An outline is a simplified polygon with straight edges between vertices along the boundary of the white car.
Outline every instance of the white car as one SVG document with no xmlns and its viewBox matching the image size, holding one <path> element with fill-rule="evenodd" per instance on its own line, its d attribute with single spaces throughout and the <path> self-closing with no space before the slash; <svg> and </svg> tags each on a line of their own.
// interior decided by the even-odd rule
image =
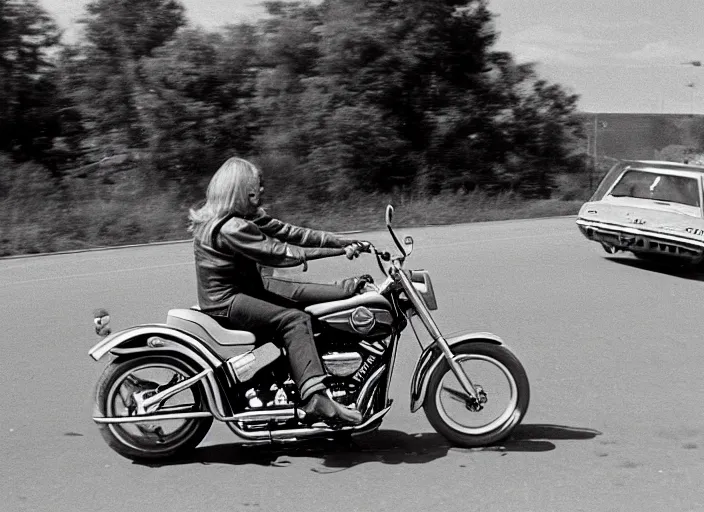
<svg viewBox="0 0 704 512">
<path fill-rule="evenodd" d="M 613 254 L 619 251 L 629 251 L 639 258 L 694 264 L 704 261 L 704 223 L 702 194 L 704 174 L 704 167 L 660 161 L 622 161 L 611 168 L 590 200 L 581 207 L 577 221 L 578 227 L 587 239 L 600 243 L 608 253 Z"/>
</svg>

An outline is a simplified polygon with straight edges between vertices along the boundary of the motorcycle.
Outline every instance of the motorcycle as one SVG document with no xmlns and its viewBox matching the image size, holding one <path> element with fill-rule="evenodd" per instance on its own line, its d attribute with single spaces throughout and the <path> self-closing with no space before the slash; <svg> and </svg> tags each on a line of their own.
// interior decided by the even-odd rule
<svg viewBox="0 0 704 512">
<path fill-rule="evenodd" d="M 94 314 L 96 332 L 105 337 L 88 352 L 96 362 L 109 354 L 113 356 L 97 382 L 93 418 L 107 444 L 118 453 L 133 460 L 153 460 L 184 456 L 202 441 L 215 419 L 224 423 L 238 436 L 250 444 L 299 441 L 305 439 L 363 435 L 377 430 L 392 406 L 389 390 L 401 334 L 409 324 L 422 347 L 414 322 L 417 318 L 433 339 L 422 351 L 412 376 L 409 407 L 413 413 L 422 407 L 431 425 L 454 445 L 465 447 L 485 446 L 505 439 L 522 420 L 529 406 L 529 382 L 523 365 L 498 336 L 490 333 L 467 333 L 445 339 L 431 315 L 438 305 L 428 270 L 406 270 L 404 264 L 413 251 L 413 239 L 406 236 L 402 245 L 392 227 L 393 207 L 388 205 L 385 214 L 386 226 L 399 252 L 393 255 L 364 242 L 364 251 L 374 255 L 385 280 L 377 285 L 372 283 L 352 298 L 304 307 L 313 319 L 314 337 L 327 377 L 328 394 L 333 400 L 362 412 L 363 422 L 357 426 L 332 427 L 322 423 L 308 424 L 299 405 L 298 391 L 290 377 L 287 357 L 270 339 L 259 340 L 250 332 L 231 329 L 227 324 L 194 308 L 168 310 L 166 322 L 135 326 L 110 334 L 110 315 L 103 309 Z"/>
</svg>

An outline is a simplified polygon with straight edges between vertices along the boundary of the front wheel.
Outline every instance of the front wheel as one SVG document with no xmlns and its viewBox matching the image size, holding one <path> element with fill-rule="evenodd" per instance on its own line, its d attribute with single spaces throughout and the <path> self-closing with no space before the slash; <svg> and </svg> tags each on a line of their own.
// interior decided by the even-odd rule
<svg viewBox="0 0 704 512">
<path fill-rule="evenodd" d="M 95 417 L 110 417 L 133 416 L 135 412 L 134 393 L 154 393 L 197 374 L 195 369 L 181 359 L 166 355 L 147 355 L 124 360 L 116 360 L 109 364 L 98 381 L 96 388 Z M 172 458 L 183 454 L 196 447 L 206 435 L 213 421 L 213 417 L 203 417 L 178 420 L 163 420 L 146 423 L 98 424 L 103 438 L 111 448 L 124 457 L 134 460 L 154 460 Z M 168 398 L 159 409 L 158 413 L 177 412 L 193 412 L 206 411 L 205 398 L 201 386 L 196 384 Z"/>
<path fill-rule="evenodd" d="M 512 352 L 505 347 L 484 342 L 471 342 L 453 348 L 456 360 L 479 392 L 481 402 L 475 402 L 463 389 L 447 362 L 443 358 L 430 377 L 424 407 L 427 418 L 436 431 L 458 446 L 469 447 L 485 446 L 499 441 L 507 437 L 523 418 L 528 408 L 530 393 L 528 378 L 522 365 Z"/>
</svg>

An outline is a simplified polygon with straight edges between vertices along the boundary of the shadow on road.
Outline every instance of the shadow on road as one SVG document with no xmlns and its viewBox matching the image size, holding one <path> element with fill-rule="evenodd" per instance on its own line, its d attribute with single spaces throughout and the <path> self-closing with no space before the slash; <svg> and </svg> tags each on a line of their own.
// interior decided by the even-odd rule
<svg viewBox="0 0 704 512">
<path fill-rule="evenodd" d="M 596 430 L 557 425 L 535 424 L 518 425 L 511 437 L 495 445 L 479 448 L 455 448 L 443 437 L 435 432 L 411 434 L 393 430 L 383 430 L 354 440 L 311 440 L 292 445 L 281 444 L 252 446 L 237 443 L 212 445 L 198 448 L 188 458 L 166 462 L 144 464 L 151 467 L 190 464 L 218 464 L 239 465 L 252 464 L 277 467 L 291 466 L 296 458 L 319 458 L 324 468 L 341 470 L 371 462 L 379 462 L 385 464 L 423 464 L 446 456 L 450 450 L 462 453 L 503 452 L 542 452 L 554 450 L 555 446 L 551 441 L 591 439 L 602 433 Z M 323 469 L 311 468 L 314 472 L 324 473 L 331 472 Z"/>
<path fill-rule="evenodd" d="M 655 261 L 642 260 L 625 256 L 605 257 L 608 261 L 639 269 L 691 280 L 704 281 L 704 268 L 700 267 L 689 267 L 676 263 L 669 264 Z"/>
<path fill-rule="evenodd" d="M 549 441 L 572 440 L 583 440 L 592 439 L 597 436 L 602 434 L 602 432 L 592 429 L 546 424 L 524 424 L 518 426 L 511 435 L 509 439 L 505 440 L 494 447 L 488 447 L 483 449 L 488 450 L 492 449 L 496 450 L 511 452 L 538 452 L 549 451 L 555 449 L 555 445 Z"/>
</svg>

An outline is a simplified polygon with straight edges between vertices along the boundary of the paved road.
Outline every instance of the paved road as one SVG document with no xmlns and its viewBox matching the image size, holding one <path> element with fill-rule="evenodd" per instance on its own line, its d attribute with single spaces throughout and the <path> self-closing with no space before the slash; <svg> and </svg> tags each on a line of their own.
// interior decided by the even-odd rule
<svg viewBox="0 0 704 512">
<path fill-rule="evenodd" d="M 402 341 L 392 392 L 396 401 L 380 432 L 363 439 L 355 450 L 319 442 L 302 450 L 241 448 L 227 428 L 216 424 L 190 463 L 153 467 L 134 464 L 109 450 L 90 419 L 93 386 L 104 365 L 90 360 L 86 352 L 97 339 L 92 330 L 91 310 L 98 305 L 110 309 L 115 329 L 149 321 L 163 321 L 168 307 L 186 307 L 194 303 L 194 281 L 189 244 L 180 244 L 0 261 L 0 324 L 3 329 L 0 357 L 0 511 L 33 511 L 307 511 L 700 511 L 704 510 L 704 385 L 700 377 L 704 358 L 703 276 L 670 274 L 627 257 L 609 257 L 579 235 L 572 219 L 548 219 L 401 230 L 417 239 L 413 267 L 431 269 L 440 307 L 436 317 L 445 333 L 460 330 L 491 331 L 503 337 L 522 359 L 531 380 L 532 400 L 528 414 L 513 438 L 497 448 L 468 450 L 452 448 L 434 432 L 423 415 L 409 413 L 409 377 L 420 349 L 410 333 Z M 370 257 L 350 263 L 343 259 L 314 263 L 308 275 L 322 280 L 374 270 Z M 389 245 L 385 233 L 370 233 L 370 240 Z"/>
</svg>

